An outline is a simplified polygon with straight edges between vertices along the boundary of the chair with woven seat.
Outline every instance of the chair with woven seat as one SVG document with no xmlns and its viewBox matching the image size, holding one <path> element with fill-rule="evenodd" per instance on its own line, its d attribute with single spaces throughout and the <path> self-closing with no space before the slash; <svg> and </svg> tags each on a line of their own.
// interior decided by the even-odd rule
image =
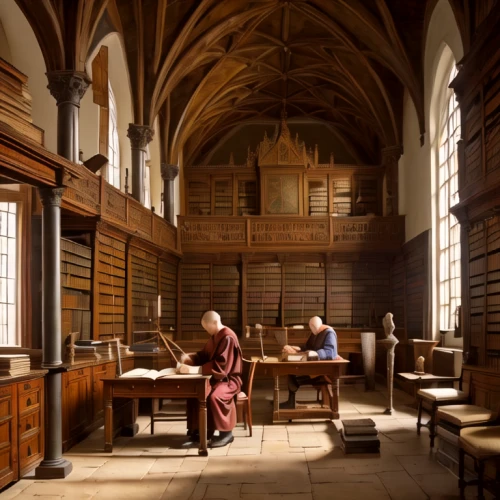
<svg viewBox="0 0 500 500">
<path fill-rule="evenodd" d="M 252 437 L 252 418 L 251 399 L 253 384 L 253 380 L 256 368 L 257 361 L 251 361 L 244 359 L 245 364 L 249 364 L 248 375 L 247 380 L 239 394 L 235 398 L 237 413 L 237 423 L 244 423 L 244 429 L 249 431 L 249 437 Z"/>
<path fill-rule="evenodd" d="M 484 476 L 485 462 L 493 460 L 497 461 L 497 471 L 500 463 L 500 426 L 482 426 L 480 427 L 470 427 L 462 430 L 459 439 L 459 486 L 461 498 L 464 498 L 464 491 L 466 486 L 477 484 L 478 488 L 478 499 L 481 500 L 485 498 L 483 493 L 484 483 Z M 465 455 L 471 456 L 474 460 L 475 467 L 478 475 L 477 479 L 465 481 Z M 500 487 L 497 480 L 495 491 L 495 498 L 500 498 Z"/>
</svg>

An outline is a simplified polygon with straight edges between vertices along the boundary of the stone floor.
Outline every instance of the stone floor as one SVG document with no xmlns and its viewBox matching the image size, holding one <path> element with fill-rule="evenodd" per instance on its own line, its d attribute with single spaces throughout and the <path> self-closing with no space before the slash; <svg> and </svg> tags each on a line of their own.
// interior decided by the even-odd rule
<svg viewBox="0 0 500 500">
<path fill-rule="evenodd" d="M 272 424 L 271 382 L 266 380 L 256 384 L 253 396 L 254 429 L 252 438 L 239 426 L 235 432 L 236 438 L 230 446 L 209 451 L 209 457 L 198 457 L 196 447 L 183 447 L 186 429 L 183 421 L 157 423 L 154 436 L 150 435 L 148 417 L 139 417 L 140 433 L 133 438 L 116 438 L 113 453 L 103 453 L 103 428 L 99 429 L 65 455 L 73 464 L 73 472 L 64 480 L 41 481 L 30 479 L 22 479 L 0 494 L 2 500 L 14 499 L 18 500 L 101 499 L 235 500 L 326 500 L 331 498 L 360 500 L 399 499 L 403 500 L 438 499 L 458 499 L 457 478 L 436 462 L 430 450 L 427 429 L 419 438 L 416 434 L 416 411 L 411 406 L 412 398 L 401 391 L 395 390 L 395 413 L 391 416 L 383 415 L 387 393 L 380 385 L 375 392 L 364 392 L 362 384 L 341 386 L 341 418 L 372 417 L 380 430 L 381 451 L 379 455 L 344 455 L 339 447 L 340 439 L 336 427 L 340 423 L 319 420 Z M 300 399 L 315 397 L 315 392 L 301 389 Z M 475 498 L 476 487 L 468 487 L 466 498 Z"/>
</svg>

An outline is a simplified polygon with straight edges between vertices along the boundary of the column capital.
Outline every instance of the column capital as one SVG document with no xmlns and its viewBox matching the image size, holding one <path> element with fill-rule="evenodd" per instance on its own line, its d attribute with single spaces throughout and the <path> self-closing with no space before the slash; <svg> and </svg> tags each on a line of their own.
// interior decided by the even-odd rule
<svg viewBox="0 0 500 500">
<path fill-rule="evenodd" d="M 132 149 L 136 149 L 145 150 L 149 142 L 153 139 L 154 131 L 151 127 L 144 125 L 138 125 L 130 123 L 127 132 L 127 136 L 130 140 Z"/>
<path fill-rule="evenodd" d="M 161 165 L 161 176 L 164 181 L 174 181 L 177 176 L 178 176 L 179 172 L 179 166 L 171 164 L 167 164 L 163 163 Z"/>
<path fill-rule="evenodd" d="M 39 188 L 39 192 L 41 201 L 43 207 L 50 206 L 56 206 L 60 207 L 61 205 L 62 199 L 65 189 L 64 187 L 60 187 L 54 188 L 47 187 L 43 188 Z"/>
<path fill-rule="evenodd" d="M 398 162 L 400 158 L 403 153 L 403 148 L 399 145 L 397 146 L 393 146 L 382 148 L 381 152 L 382 158 L 382 164 L 386 165 L 391 162 Z"/>
<path fill-rule="evenodd" d="M 76 106 L 80 107 L 80 102 L 91 82 L 90 78 L 83 72 L 63 70 L 59 71 L 52 71 L 46 73 L 49 82 L 47 87 L 52 95 L 56 100 L 58 106 L 63 103 L 70 103 Z"/>
</svg>

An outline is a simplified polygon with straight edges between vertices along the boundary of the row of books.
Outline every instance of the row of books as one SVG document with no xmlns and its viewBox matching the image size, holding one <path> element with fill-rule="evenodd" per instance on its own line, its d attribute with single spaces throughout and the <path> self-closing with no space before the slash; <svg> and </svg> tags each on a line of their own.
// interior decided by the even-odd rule
<svg viewBox="0 0 500 500">
<path fill-rule="evenodd" d="M 0 354 L 0 377 L 13 376 L 20 376 L 29 374 L 30 370 L 30 359 L 29 355 L 25 354 Z"/>
</svg>

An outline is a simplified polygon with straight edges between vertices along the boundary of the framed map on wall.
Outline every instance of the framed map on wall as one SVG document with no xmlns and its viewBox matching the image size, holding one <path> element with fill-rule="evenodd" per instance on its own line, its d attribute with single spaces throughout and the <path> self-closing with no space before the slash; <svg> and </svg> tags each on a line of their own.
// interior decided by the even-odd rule
<svg viewBox="0 0 500 500">
<path fill-rule="evenodd" d="M 265 174 L 265 197 L 264 214 L 292 214 L 299 215 L 300 211 L 299 194 L 300 194 L 299 185 L 299 174 Z"/>
</svg>

